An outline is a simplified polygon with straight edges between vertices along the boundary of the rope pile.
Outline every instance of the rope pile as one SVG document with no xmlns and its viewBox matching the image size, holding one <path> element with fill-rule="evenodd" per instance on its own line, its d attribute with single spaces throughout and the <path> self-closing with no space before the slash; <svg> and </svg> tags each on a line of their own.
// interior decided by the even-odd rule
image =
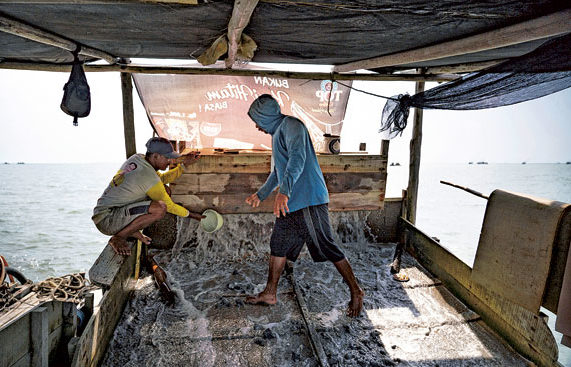
<svg viewBox="0 0 571 367">
<path fill-rule="evenodd" d="M 1 284 L 0 285 L 0 313 L 2 312 L 10 306 L 17 300 L 11 291 L 9 286 L 8 283 L 3 283 Z"/>
<path fill-rule="evenodd" d="M 64 302 L 72 302 L 78 304 L 82 301 L 85 296 L 89 291 L 98 288 L 95 286 L 90 284 L 88 280 L 85 278 L 83 273 L 78 273 L 74 274 L 70 274 L 59 277 L 53 277 L 37 283 L 33 287 L 33 291 L 37 293 L 39 297 L 45 297 Z"/>
</svg>

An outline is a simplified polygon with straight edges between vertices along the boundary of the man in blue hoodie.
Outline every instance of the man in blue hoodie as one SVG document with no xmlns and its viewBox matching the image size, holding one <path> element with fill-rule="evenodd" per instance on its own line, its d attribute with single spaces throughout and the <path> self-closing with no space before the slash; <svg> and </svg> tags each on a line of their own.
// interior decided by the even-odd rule
<svg viewBox="0 0 571 367">
<path fill-rule="evenodd" d="M 278 103 L 271 95 L 265 94 L 255 100 L 250 107 L 248 114 L 256 124 L 258 129 L 272 136 L 272 171 L 264 184 L 258 191 L 247 198 L 246 202 L 255 208 L 273 192 L 275 188 L 279 188 L 274 204 L 274 213 L 277 217 L 273 230 L 270 242 L 271 253 L 267 286 L 259 295 L 246 298 L 247 303 L 269 305 L 277 303 L 277 290 L 278 282 L 287 260 L 296 261 L 304 244 L 307 243 L 310 254 L 315 262 L 332 261 L 350 289 L 351 297 L 346 314 L 352 317 L 358 316 L 362 308 L 364 293 L 358 284 L 349 262 L 334 241 L 331 232 L 328 207 L 329 197 L 323 176 L 306 126 L 297 118 L 282 114 Z"/>
</svg>

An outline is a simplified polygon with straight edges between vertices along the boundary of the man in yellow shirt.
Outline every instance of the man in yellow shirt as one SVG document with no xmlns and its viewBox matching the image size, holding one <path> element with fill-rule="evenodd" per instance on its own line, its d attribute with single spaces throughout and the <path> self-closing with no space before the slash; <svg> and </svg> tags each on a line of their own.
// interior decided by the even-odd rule
<svg viewBox="0 0 571 367">
<path fill-rule="evenodd" d="M 166 170 L 172 160 L 181 156 L 174 151 L 170 142 L 166 138 L 155 137 L 146 142 L 147 151 L 145 155 L 135 154 L 125 161 L 99 199 L 93 213 L 92 219 L 100 232 L 112 236 L 108 243 L 119 255 L 130 255 L 131 251 L 126 241 L 127 237 L 134 237 L 147 244 L 151 242 L 150 238 L 142 234 L 140 230 L 163 217 L 168 212 L 183 217 L 190 217 L 197 220 L 203 219 L 201 214 L 192 213 L 187 209 L 173 202 L 166 190 L 165 184 L 171 183 L 183 174 L 183 165 L 189 165 L 197 161 L 200 153 L 193 153 L 183 156 L 183 164 L 178 164 L 175 168 L 163 173 L 157 172 Z"/>
</svg>

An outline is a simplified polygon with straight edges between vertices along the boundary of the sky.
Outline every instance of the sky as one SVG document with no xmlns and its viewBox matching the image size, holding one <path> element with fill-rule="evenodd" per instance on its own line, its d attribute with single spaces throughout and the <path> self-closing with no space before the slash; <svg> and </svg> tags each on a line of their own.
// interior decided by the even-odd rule
<svg viewBox="0 0 571 367">
<path fill-rule="evenodd" d="M 0 136 L 0 162 L 61 163 L 121 162 L 125 159 L 120 78 L 117 72 L 87 72 L 87 77 L 91 90 L 92 107 L 89 117 L 79 119 L 79 127 L 72 126 L 72 118 L 60 110 L 63 87 L 69 77 L 67 73 L 9 70 L 0 70 L 0 109 L 3 114 Z M 486 161 L 492 163 L 542 163 L 571 161 L 571 88 L 549 96 L 511 106 L 477 111 L 459 111 L 425 110 L 423 124 L 422 163 L 465 163 L 471 161 Z M 348 106 L 341 139 L 342 151 L 357 151 L 360 142 L 366 142 L 369 153 L 378 154 L 382 137 L 378 132 L 384 99 L 352 91 Z M 370 82 L 356 81 L 354 87 L 382 95 L 391 96 L 405 93 L 414 94 L 414 82 Z M 138 152 L 145 152 L 144 142 L 153 134 L 144 110 L 135 92 L 135 127 Z M 408 152 L 412 126 L 412 110 L 409 125 L 402 136 L 391 140 L 389 161 L 408 165 Z M 437 83 L 426 83 L 426 89 L 434 87 Z"/>
</svg>

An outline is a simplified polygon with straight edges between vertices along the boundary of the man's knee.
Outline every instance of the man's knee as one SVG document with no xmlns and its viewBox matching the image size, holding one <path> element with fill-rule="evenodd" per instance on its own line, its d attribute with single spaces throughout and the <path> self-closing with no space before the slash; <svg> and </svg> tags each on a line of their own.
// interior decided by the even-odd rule
<svg viewBox="0 0 571 367">
<path fill-rule="evenodd" d="M 167 209 L 166 204 L 162 201 L 152 201 L 152 202 L 149 209 L 149 214 L 150 214 L 157 219 L 156 220 L 162 219 L 165 215 L 167 211 Z"/>
</svg>

